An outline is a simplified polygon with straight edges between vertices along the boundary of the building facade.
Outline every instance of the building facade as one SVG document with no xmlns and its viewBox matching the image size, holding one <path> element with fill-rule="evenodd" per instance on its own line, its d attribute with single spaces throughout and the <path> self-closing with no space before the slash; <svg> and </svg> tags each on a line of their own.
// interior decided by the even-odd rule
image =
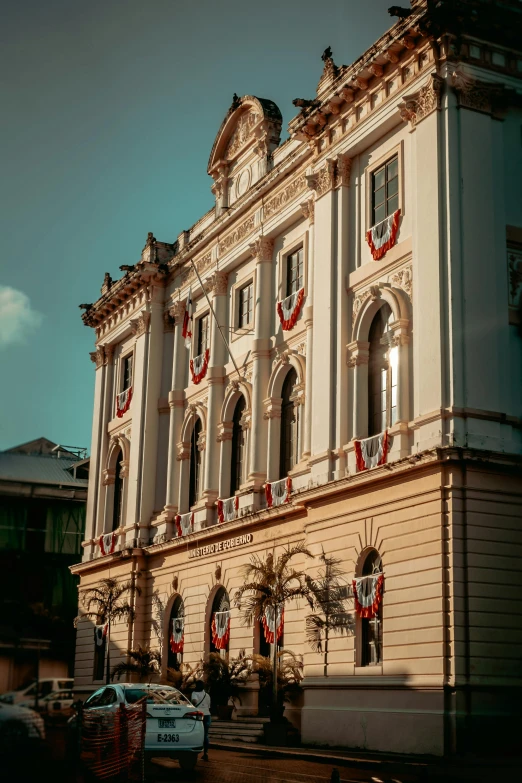
<svg viewBox="0 0 522 783">
<path fill-rule="evenodd" d="M 174 655 L 193 665 L 213 649 L 260 651 L 261 629 L 244 627 L 231 600 L 247 560 L 302 540 L 312 552 L 338 556 L 354 590 L 355 634 L 331 639 L 328 667 L 305 643 L 305 606 L 287 605 L 284 618 L 284 646 L 304 657 L 303 700 L 287 711 L 307 742 L 403 752 L 441 753 L 458 751 L 486 736 L 507 740 L 521 683 L 520 575 L 522 356 L 521 317 L 522 265 L 522 9 L 516 1 L 455 3 L 414 1 L 386 33 L 351 66 L 337 66 L 329 49 L 314 99 L 294 101 L 300 112 L 289 124 L 289 139 L 280 144 L 281 113 L 270 100 L 236 96 L 217 134 L 208 165 L 216 206 L 171 245 L 149 236 L 138 264 L 126 266 L 117 283 L 106 275 L 100 299 L 85 308 L 84 322 L 95 330 L 95 397 L 86 537 L 82 562 L 73 568 L 85 588 L 108 574 L 137 583 L 135 624 L 113 628 L 111 660 L 138 642 L 162 649 L 165 670 Z M 78 629 L 75 676 L 77 689 L 93 689 L 101 673 L 90 623 Z M 254 691 L 239 711 L 256 711 Z M 316 574 L 317 562 L 303 559 L 301 566 Z"/>
<path fill-rule="evenodd" d="M 77 612 L 77 579 L 68 568 L 79 560 L 84 538 L 89 462 L 82 449 L 73 453 L 45 438 L 40 438 L 0 452 L 0 693 L 17 688 L 38 677 L 68 677 L 72 675 L 75 651 L 75 633 L 72 622 Z"/>
</svg>

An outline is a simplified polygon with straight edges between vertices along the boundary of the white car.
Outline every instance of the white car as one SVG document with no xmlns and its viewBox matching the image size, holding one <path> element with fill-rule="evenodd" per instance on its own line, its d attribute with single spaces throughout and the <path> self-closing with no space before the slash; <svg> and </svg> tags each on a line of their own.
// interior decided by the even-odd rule
<svg viewBox="0 0 522 783">
<path fill-rule="evenodd" d="M 84 702 L 83 710 L 104 712 L 117 710 L 121 704 L 132 705 L 145 698 L 147 714 L 145 741 L 145 761 L 149 762 L 154 758 L 167 757 L 177 759 L 182 769 L 186 771 L 192 770 L 196 764 L 198 755 L 203 749 L 204 732 L 203 723 L 203 713 L 197 710 L 183 694 L 173 687 L 156 684 L 130 684 L 112 684 L 99 689 Z"/>
<path fill-rule="evenodd" d="M 0 704 L 0 756 L 13 753 L 31 745 L 40 744 L 45 740 L 45 728 L 43 718 L 33 710 L 13 705 Z"/>
<path fill-rule="evenodd" d="M 73 712 L 73 705 L 77 699 L 72 690 L 60 690 L 51 693 L 40 700 L 39 705 L 39 711 L 46 714 L 51 717 L 62 718 L 69 717 Z"/>
<path fill-rule="evenodd" d="M 11 704 L 16 704 L 30 708 L 34 707 L 36 693 L 37 689 L 36 680 L 34 680 L 29 684 L 12 691 L 0 695 L 0 703 Z M 73 678 L 59 678 L 43 678 L 38 681 L 38 699 L 40 700 L 54 691 L 68 689 L 72 689 L 74 682 Z"/>
</svg>

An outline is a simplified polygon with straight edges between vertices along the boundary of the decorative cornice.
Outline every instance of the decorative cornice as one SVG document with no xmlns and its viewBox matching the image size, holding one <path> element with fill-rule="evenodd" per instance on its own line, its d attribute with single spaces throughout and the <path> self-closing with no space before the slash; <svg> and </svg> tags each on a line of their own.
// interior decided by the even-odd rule
<svg viewBox="0 0 522 783">
<path fill-rule="evenodd" d="M 271 261 L 273 254 L 274 240 L 268 237 L 263 236 L 259 236 L 254 242 L 250 243 L 249 248 L 252 256 L 262 262 L 267 261 Z"/>
<path fill-rule="evenodd" d="M 403 101 L 399 104 L 398 109 L 403 120 L 410 123 L 413 128 L 423 119 L 433 112 L 440 109 L 440 104 L 444 81 L 441 77 L 434 73 L 430 74 L 430 81 L 416 92 L 404 97 Z"/>
<path fill-rule="evenodd" d="M 265 203 L 263 213 L 264 219 L 267 219 L 280 211 L 299 194 L 307 188 L 306 176 L 303 171 L 295 178 L 283 189 L 271 198 Z"/>
</svg>

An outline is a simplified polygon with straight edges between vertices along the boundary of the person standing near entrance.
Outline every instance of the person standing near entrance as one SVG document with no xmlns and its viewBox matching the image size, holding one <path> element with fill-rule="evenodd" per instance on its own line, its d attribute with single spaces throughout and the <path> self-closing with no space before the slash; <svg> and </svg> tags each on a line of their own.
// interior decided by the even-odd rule
<svg viewBox="0 0 522 783">
<path fill-rule="evenodd" d="M 204 747 L 203 760 L 208 761 L 209 735 L 209 730 L 211 722 L 211 716 L 210 712 L 211 704 L 211 700 L 209 695 L 205 690 L 204 681 L 198 680 L 195 685 L 195 689 L 191 697 L 191 701 L 196 708 L 203 713 L 204 739 Z"/>
</svg>

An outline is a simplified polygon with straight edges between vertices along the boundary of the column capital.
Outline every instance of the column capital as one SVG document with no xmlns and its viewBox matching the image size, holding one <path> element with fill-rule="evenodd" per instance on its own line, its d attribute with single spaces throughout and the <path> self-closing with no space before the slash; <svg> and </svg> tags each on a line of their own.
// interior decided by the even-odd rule
<svg viewBox="0 0 522 783">
<path fill-rule="evenodd" d="M 327 159 L 325 165 L 311 175 L 307 175 L 308 186 L 316 192 L 316 199 L 320 198 L 335 187 L 336 172 L 337 164 L 335 159 Z"/>
<path fill-rule="evenodd" d="M 431 76 L 430 81 L 414 93 L 403 97 L 403 101 L 399 104 L 398 109 L 401 117 L 404 121 L 409 122 L 412 128 L 413 128 L 423 119 L 434 111 L 440 109 L 441 97 L 445 79 L 434 73 Z"/>
<path fill-rule="evenodd" d="M 451 85 L 456 94 L 459 108 L 465 108 L 499 117 L 499 113 L 507 104 L 508 95 L 503 84 L 486 82 L 474 78 L 457 68 L 451 75 L 450 80 Z"/>
<path fill-rule="evenodd" d="M 151 313 L 147 311 L 142 311 L 135 320 L 131 321 L 131 331 L 137 338 L 144 334 L 148 332 L 151 318 Z"/>
<path fill-rule="evenodd" d="M 214 297 L 226 295 L 228 290 L 228 274 L 224 272 L 215 271 L 205 283 L 205 287 L 208 293 L 213 293 Z"/>
<path fill-rule="evenodd" d="M 249 248 L 252 255 L 254 257 L 261 262 L 272 260 L 274 240 L 268 237 L 260 236 L 254 242 L 250 243 Z"/>
<path fill-rule="evenodd" d="M 346 154 L 339 154 L 336 159 L 335 180 L 335 187 L 341 186 L 348 187 L 350 186 L 350 181 L 353 158 Z"/>
<path fill-rule="evenodd" d="M 92 362 L 96 365 L 96 369 L 100 368 L 104 365 L 105 361 L 105 351 L 103 346 L 98 346 L 95 351 L 89 353 Z"/>
<path fill-rule="evenodd" d="M 175 321 L 170 314 L 169 310 L 165 310 L 163 314 L 163 329 L 164 333 L 173 332 L 175 327 Z"/>
<path fill-rule="evenodd" d="M 365 341 L 357 341 L 357 340 L 350 343 L 346 346 L 347 356 L 347 366 L 352 367 L 368 364 L 369 360 L 369 351 L 370 343 Z"/>
<path fill-rule="evenodd" d="M 303 215 L 306 220 L 307 218 L 311 226 L 314 224 L 315 214 L 315 202 L 313 197 L 310 197 L 309 199 L 301 203 L 300 206 Z"/>
<path fill-rule="evenodd" d="M 185 300 L 178 300 L 173 303 L 169 308 L 168 312 L 170 316 L 174 321 L 175 325 L 179 325 L 183 322 L 186 306 Z"/>
</svg>

